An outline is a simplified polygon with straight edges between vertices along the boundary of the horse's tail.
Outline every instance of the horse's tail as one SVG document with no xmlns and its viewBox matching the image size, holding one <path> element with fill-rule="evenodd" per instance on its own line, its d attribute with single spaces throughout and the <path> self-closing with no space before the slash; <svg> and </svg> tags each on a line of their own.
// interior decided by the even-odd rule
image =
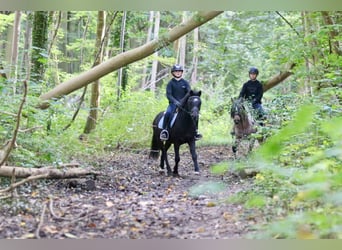
<svg viewBox="0 0 342 250">
<path fill-rule="evenodd" d="M 159 135 L 158 130 L 159 132 L 158 123 L 163 114 L 163 112 L 160 112 L 155 118 L 152 125 L 153 131 L 152 139 L 151 144 L 150 152 L 149 154 L 149 158 L 157 159 L 159 156 L 162 144 L 161 140 L 159 139 Z"/>
<path fill-rule="evenodd" d="M 155 131 L 154 134 L 152 138 L 150 151 L 149 156 L 149 158 L 156 159 L 160 158 L 159 157 L 160 151 L 160 144 L 159 140 L 156 135 L 155 137 Z"/>
</svg>

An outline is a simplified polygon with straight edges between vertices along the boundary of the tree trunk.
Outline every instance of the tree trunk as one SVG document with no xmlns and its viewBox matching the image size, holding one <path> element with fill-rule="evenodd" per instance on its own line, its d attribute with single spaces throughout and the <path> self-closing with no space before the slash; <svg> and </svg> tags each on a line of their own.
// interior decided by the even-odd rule
<svg viewBox="0 0 342 250">
<path fill-rule="evenodd" d="M 287 66 L 285 70 L 286 71 L 281 72 L 277 75 L 273 77 L 264 84 L 263 85 L 263 91 L 265 92 L 279 84 L 279 83 L 283 81 L 291 75 L 292 75 L 291 69 L 292 70 L 296 64 L 292 63 Z"/>
<path fill-rule="evenodd" d="M 86 124 L 85 126 L 84 133 L 88 134 L 94 129 L 95 129 L 98 116 L 98 111 L 100 100 L 100 85 L 99 80 L 96 80 L 92 85 L 91 98 L 90 105 L 90 109 Z M 102 42 L 104 38 L 105 26 L 105 13 L 104 11 L 100 11 L 98 12 L 97 35 L 95 47 L 95 56 L 94 67 L 102 62 L 103 54 L 103 49 Z"/>
<path fill-rule="evenodd" d="M 26 178 L 31 176 L 44 175 L 45 175 L 44 178 L 52 178 L 56 179 L 67 178 L 72 178 L 96 174 L 94 171 L 80 167 L 73 167 L 61 169 L 58 169 L 54 167 L 32 168 L 20 167 L 6 166 L 2 166 L 0 169 L 0 176 L 6 177 L 10 177 L 14 175 L 15 177 L 20 178 Z"/>
<path fill-rule="evenodd" d="M 126 28 L 126 19 L 127 11 L 124 11 L 123 14 L 121 27 L 120 38 L 120 50 L 122 54 L 124 51 L 125 38 Z M 119 68 L 118 76 L 117 89 L 117 100 L 119 100 L 121 95 L 121 91 L 123 79 L 123 67 Z"/>
<path fill-rule="evenodd" d="M 179 39 L 179 45 L 177 53 L 178 60 L 177 60 L 179 64 L 185 67 L 186 61 L 186 43 L 187 43 L 186 39 L 186 35 L 185 35 L 180 38 Z M 183 23 L 187 21 L 187 13 L 188 12 L 184 11 L 182 17 L 182 21 Z"/>
<path fill-rule="evenodd" d="M 33 24 L 32 37 L 32 66 L 31 77 L 34 81 L 38 82 L 42 79 L 45 72 L 46 64 L 46 57 L 44 56 L 47 52 L 48 46 L 47 42 L 48 38 L 48 12 L 44 11 L 35 11 L 34 14 Z"/>
<path fill-rule="evenodd" d="M 14 80 L 14 82 L 16 82 L 17 76 L 17 72 L 18 66 L 17 68 L 18 56 L 18 50 L 19 38 L 20 30 L 21 12 L 19 11 L 15 11 L 15 16 L 13 32 L 12 44 L 11 57 L 11 65 L 12 71 L 11 69 L 9 78 L 13 78 Z"/>
<path fill-rule="evenodd" d="M 197 81 L 197 70 L 198 60 L 199 38 L 199 30 L 197 27 L 194 31 L 193 44 L 193 53 L 192 66 L 191 79 L 191 83 L 192 85 L 196 83 Z"/>
<path fill-rule="evenodd" d="M 89 70 L 58 85 L 50 91 L 40 96 L 41 100 L 44 101 L 54 98 L 59 98 L 64 95 L 66 95 L 116 70 L 124 66 L 134 62 L 140 60 L 169 45 L 174 41 L 201 25 L 209 21 L 223 12 L 224 11 L 210 11 L 208 12 L 199 12 L 193 16 L 190 20 L 177 26 L 161 37 L 129 51 L 120 54 L 104 62 Z M 46 103 L 42 103 L 39 108 L 46 108 L 50 105 Z"/>
<path fill-rule="evenodd" d="M 150 24 L 148 29 L 146 43 L 150 42 L 152 37 L 153 24 L 154 12 L 155 11 L 150 11 L 149 20 L 149 24 Z M 148 77 L 147 71 L 148 73 L 148 63 L 146 63 L 143 69 L 142 78 L 141 88 L 144 89 L 148 88 L 147 87 Z"/>
<path fill-rule="evenodd" d="M 151 81 L 150 88 L 152 92 L 155 92 L 157 75 L 158 63 L 158 52 L 157 50 L 154 54 L 154 58 L 152 63 L 151 76 Z M 160 21 L 160 12 L 158 11 L 155 12 L 154 33 L 154 39 L 158 39 L 159 35 Z"/>
<path fill-rule="evenodd" d="M 337 32 L 335 27 L 331 27 L 336 24 L 334 24 L 333 20 L 327 11 L 322 11 L 323 20 L 325 25 L 330 26 L 329 29 L 329 43 L 331 50 L 330 52 L 334 54 L 336 54 L 340 56 L 342 55 L 342 51 L 340 48 L 339 41 L 338 39 L 339 33 Z"/>
<path fill-rule="evenodd" d="M 312 48 L 316 48 L 318 46 L 317 45 L 316 41 L 312 39 L 308 41 L 307 40 L 306 38 L 310 36 L 312 32 L 312 25 L 310 19 L 307 12 L 306 13 L 305 11 L 301 13 L 302 17 L 303 26 L 304 34 L 304 39 L 307 46 Z M 318 59 L 316 51 L 311 54 L 309 54 L 309 57 L 305 57 L 305 61 L 307 70 L 309 73 L 315 65 Z M 311 83 L 313 79 L 311 74 L 309 74 L 308 76 L 307 74 L 304 84 L 304 93 L 310 93 L 312 92 Z"/>
<path fill-rule="evenodd" d="M 32 24 L 31 20 L 30 20 L 33 15 L 32 13 L 27 13 L 27 20 L 26 20 L 24 29 L 25 31 L 24 47 L 23 49 L 22 58 L 20 67 L 23 72 L 26 72 L 26 79 L 30 79 L 30 57 L 29 52 L 30 46 L 32 42 Z"/>
<path fill-rule="evenodd" d="M 61 27 L 62 13 L 61 11 L 58 11 L 54 13 L 56 17 L 55 18 L 57 19 L 52 22 L 55 23 L 55 26 L 51 33 L 51 37 L 48 49 L 48 56 L 50 57 L 53 46 L 56 45 L 58 31 L 60 28 Z M 53 74 L 54 82 L 59 82 L 59 75 L 58 58 L 53 58 L 51 67 L 53 67 L 52 74 Z M 58 56 L 56 55 L 52 55 L 56 57 Z"/>
</svg>

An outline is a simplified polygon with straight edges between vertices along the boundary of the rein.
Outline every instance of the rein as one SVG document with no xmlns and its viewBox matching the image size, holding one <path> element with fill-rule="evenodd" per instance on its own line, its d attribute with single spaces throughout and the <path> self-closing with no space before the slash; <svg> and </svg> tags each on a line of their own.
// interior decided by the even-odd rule
<svg viewBox="0 0 342 250">
<path fill-rule="evenodd" d="M 183 111 L 188 114 L 191 118 L 192 121 L 195 126 L 196 126 L 196 122 L 192 116 L 191 114 L 191 110 L 189 111 L 183 107 L 184 105 L 181 106 L 177 108 Z M 197 96 L 189 96 L 186 102 L 185 103 L 186 105 L 189 101 L 189 99 L 193 97 L 194 98 L 200 98 Z"/>
</svg>

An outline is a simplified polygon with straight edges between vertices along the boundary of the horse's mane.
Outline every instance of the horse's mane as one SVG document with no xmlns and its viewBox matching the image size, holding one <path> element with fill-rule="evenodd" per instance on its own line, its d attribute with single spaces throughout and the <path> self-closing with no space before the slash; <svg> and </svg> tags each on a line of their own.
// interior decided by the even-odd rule
<svg viewBox="0 0 342 250">
<path fill-rule="evenodd" d="M 237 98 L 233 99 L 232 97 L 232 104 L 230 112 L 231 118 L 232 118 L 237 114 L 242 118 L 240 119 L 245 120 L 249 119 L 253 120 L 251 116 L 250 118 L 250 109 L 247 102 L 242 98 Z"/>
<path fill-rule="evenodd" d="M 181 107 L 184 107 L 186 103 L 189 99 L 191 97 L 200 97 L 201 95 L 201 90 L 197 91 L 195 90 L 191 90 L 188 92 L 187 93 L 180 102 L 181 102 Z"/>
</svg>

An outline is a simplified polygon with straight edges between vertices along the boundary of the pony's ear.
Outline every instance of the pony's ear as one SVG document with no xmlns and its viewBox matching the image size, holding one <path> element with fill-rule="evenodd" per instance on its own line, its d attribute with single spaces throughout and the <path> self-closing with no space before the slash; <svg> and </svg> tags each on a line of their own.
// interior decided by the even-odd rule
<svg viewBox="0 0 342 250">
<path fill-rule="evenodd" d="M 201 91 L 202 90 L 198 91 L 198 95 L 200 98 L 201 94 Z"/>
<path fill-rule="evenodd" d="M 190 90 L 189 93 L 191 97 L 194 93 L 193 90 Z"/>
</svg>

